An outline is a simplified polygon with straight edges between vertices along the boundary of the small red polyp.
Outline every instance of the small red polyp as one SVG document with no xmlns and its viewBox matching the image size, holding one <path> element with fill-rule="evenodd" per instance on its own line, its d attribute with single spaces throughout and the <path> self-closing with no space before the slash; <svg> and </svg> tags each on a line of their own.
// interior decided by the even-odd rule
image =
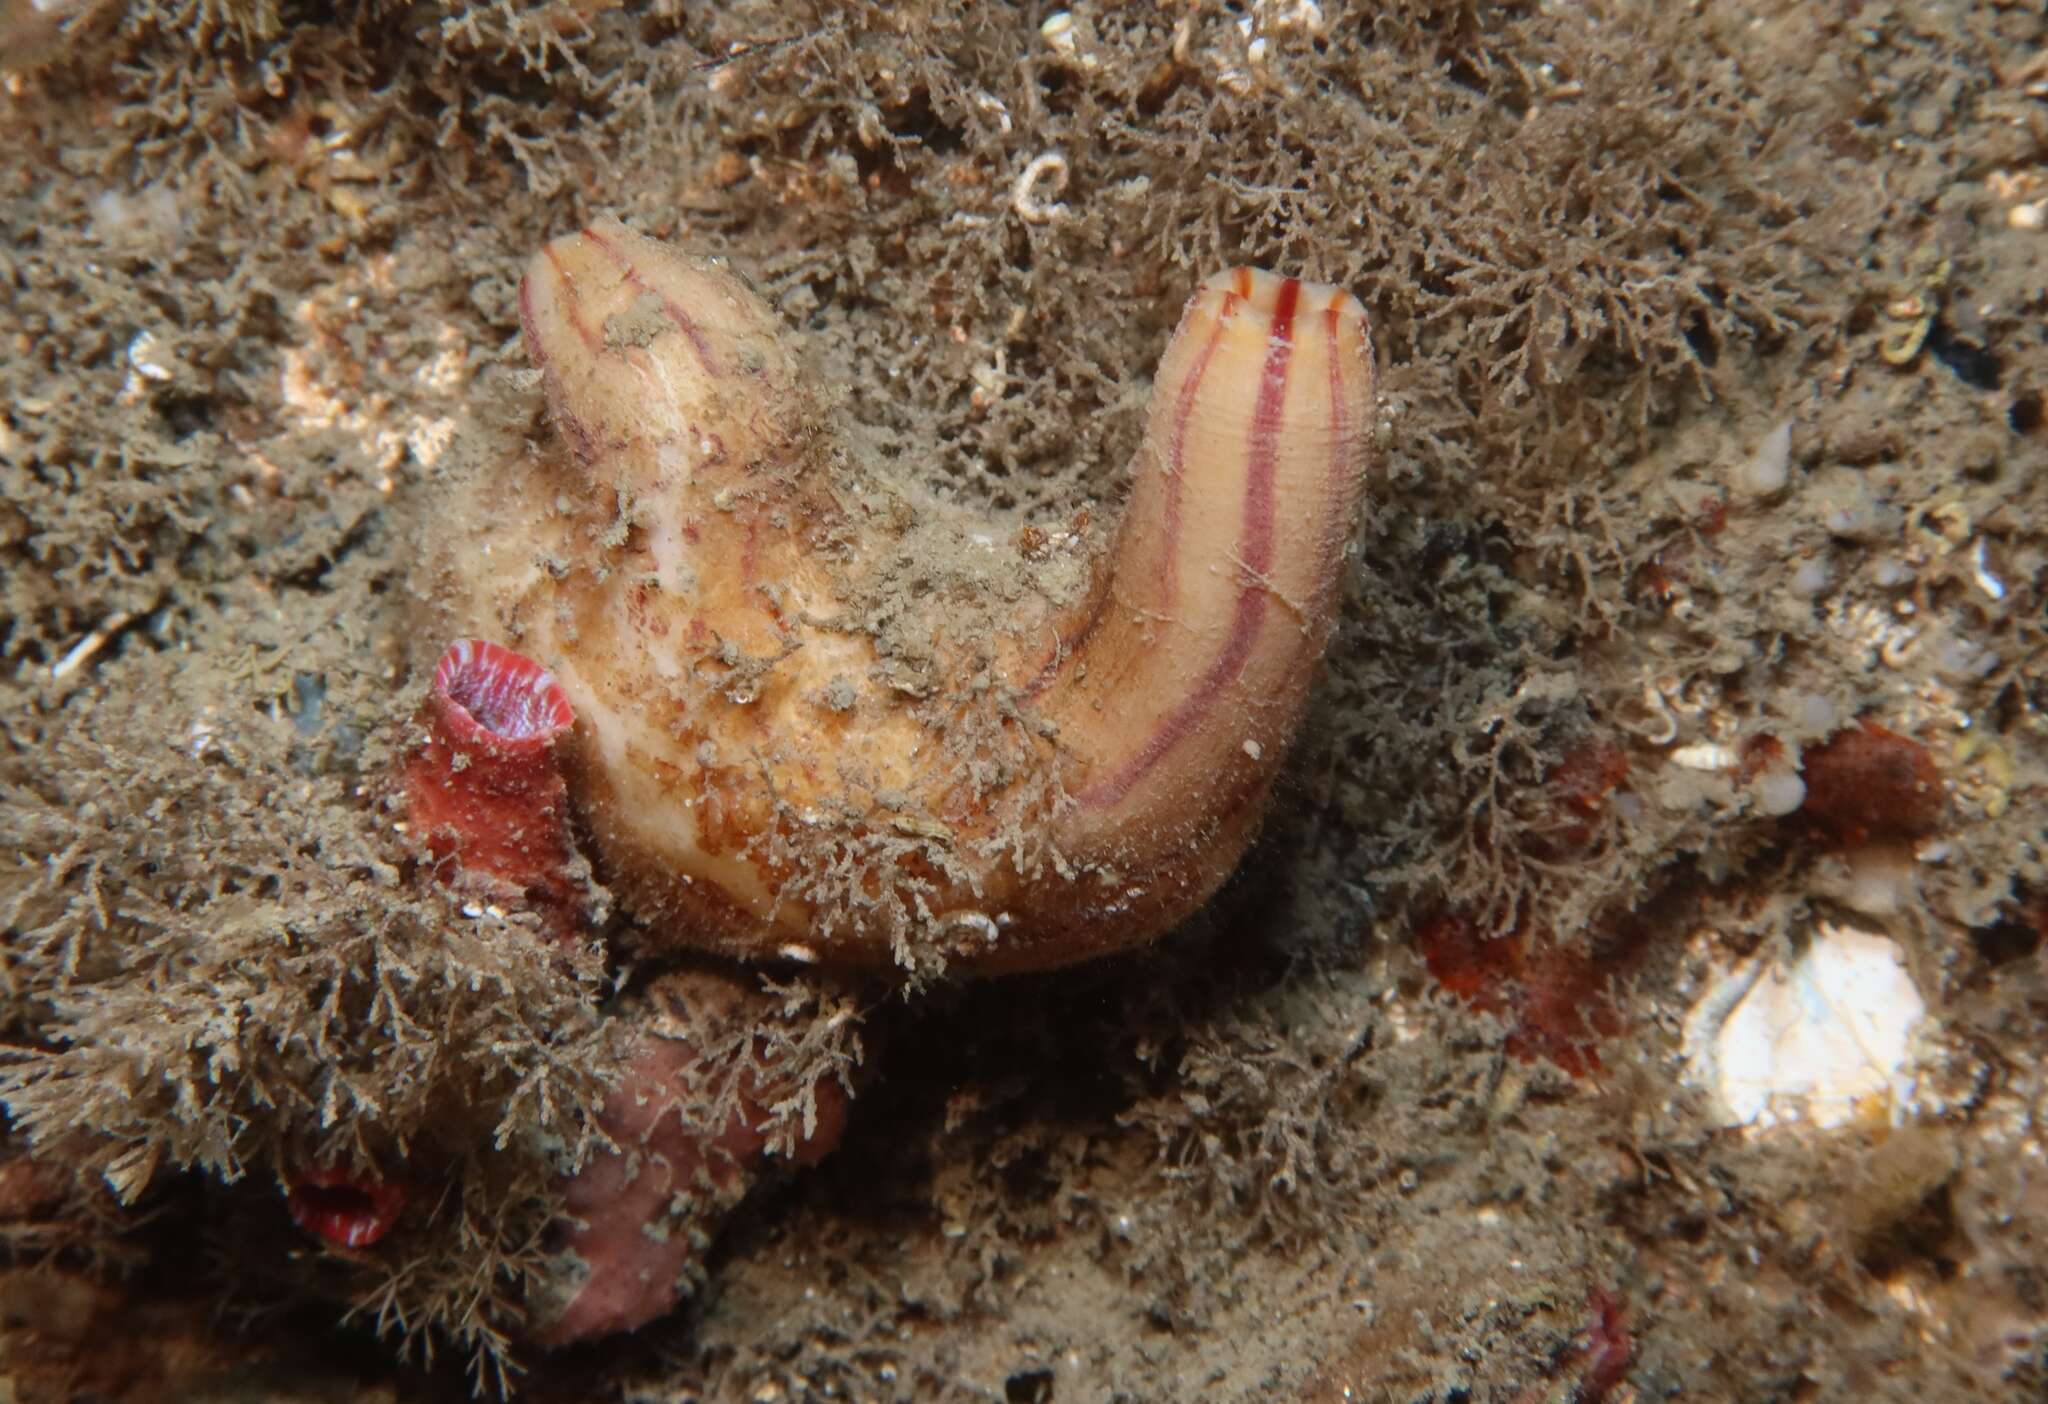
<svg viewBox="0 0 2048 1404">
<path fill-rule="evenodd" d="M 402 1186 L 355 1174 L 339 1166 L 327 1166 L 296 1174 L 287 1194 L 287 1208 L 295 1224 L 340 1249 L 359 1250 L 375 1245 L 395 1227 L 407 1196 Z"/>
<path fill-rule="evenodd" d="M 405 771 L 408 817 L 449 883 L 538 907 L 566 934 L 573 931 L 588 884 L 568 831 L 566 791 L 554 748 L 574 723 L 574 711 L 556 678 L 536 661 L 486 640 L 457 640 L 441 656 L 422 719 L 427 734 Z"/>
<path fill-rule="evenodd" d="M 489 641 L 459 640 L 449 646 L 438 663 L 434 681 L 434 704 L 444 712 L 454 738 L 506 755 L 543 755 L 574 723 L 574 712 L 554 675 L 533 660 Z"/>
</svg>

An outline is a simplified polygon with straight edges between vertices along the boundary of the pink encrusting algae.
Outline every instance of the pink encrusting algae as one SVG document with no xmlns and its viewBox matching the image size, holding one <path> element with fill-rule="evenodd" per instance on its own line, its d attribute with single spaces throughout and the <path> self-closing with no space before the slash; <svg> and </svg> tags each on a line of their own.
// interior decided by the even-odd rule
<svg viewBox="0 0 2048 1404">
<path fill-rule="evenodd" d="M 861 966 L 929 961 L 982 972 L 1058 967 L 1151 940 L 1206 899 L 1235 865 L 1257 825 L 1328 639 L 1364 484 L 1375 375 L 1364 310 L 1343 290 L 1244 268 L 1216 275 L 1199 287 L 1163 357 L 1119 535 L 1104 553 L 1077 530 L 1051 548 L 1081 583 L 1070 595 L 1017 591 L 1014 616 L 969 637 L 926 632 L 936 685 L 901 686 L 866 614 L 877 572 L 916 515 L 986 542 L 987 523 L 875 484 L 831 438 L 791 340 L 760 297 L 726 269 L 602 221 L 546 246 L 521 285 L 521 320 L 563 447 L 498 469 L 505 508 L 452 550 L 460 622 L 511 638 L 554 671 L 579 720 L 565 744 L 571 793 L 604 879 L 659 941 L 748 959 L 791 958 Z"/>
<path fill-rule="evenodd" d="M 771 1105 L 794 1095 L 753 1052 L 707 1060 L 700 1047 L 728 1041 L 734 1026 L 759 1020 L 763 1005 L 759 992 L 725 975 L 694 971 L 663 977 L 652 1002 L 682 1019 L 683 1028 L 670 1033 L 648 1028 L 601 1113 L 600 1124 L 615 1148 L 600 1154 L 563 1185 L 567 1217 L 555 1261 L 566 1266 L 567 1279 L 554 1284 L 531 1334 L 538 1345 L 559 1346 L 638 1328 L 672 1310 L 700 1265 L 712 1234 L 770 1163 Z M 813 1114 L 787 1154 L 792 1164 L 811 1165 L 835 1148 L 845 1127 L 848 1098 L 838 1081 L 821 1078 L 808 1089 Z M 723 1083 L 732 1093 L 724 1104 L 708 1094 Z"/>
</svg>

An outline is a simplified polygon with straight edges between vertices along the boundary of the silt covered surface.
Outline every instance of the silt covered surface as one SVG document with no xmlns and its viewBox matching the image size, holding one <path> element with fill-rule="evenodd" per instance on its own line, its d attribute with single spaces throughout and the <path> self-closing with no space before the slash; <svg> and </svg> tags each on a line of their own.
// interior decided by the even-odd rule
<svg viewBox="0 0 2048 1404">
<path fill-rule="evenodd" d="M 305 10 L 224 3 L 6 7 L 0 538 L 0 917 L 6 936 L 5 1362 L 19 1398 L 243 1392 L 406 1396 L 505 1383 L 540 1399 L 1251 1399 L 2035 1397 L 2043 1387 L 2042 759 L 2048 100 L 2043 21 L 2019 5 L 1295 5 L 1112 7 L 496 4 Z M 1249 262 L 1349 286 L 1372 315 L 1383 373 L 1371 507 L 1326 679 L 1259 847 L 1212 908 L 1152 951 L 1057 975 L 871 996 L 862 1046 L 873 1080 L 835 1157 L 753 1199 L 723 1237 L 692 1307 L 638 1338 L 547 1359 L 508 1343 L 549 1202 L 548 1159 L 578 1139 L 616 1058 L 606 1014 L 645 972 L 547 959 L 527 928 L 426 884 L 388 795 L 436 651 L 423 555 L 491 504 L 450 493 L 494 434 L 548 432 L 516 338 L 518 270 L 541 242 L 601 213 L 735 263 L 788 320 L 853 451 L 926 497 L 984 504 L 1005 531 L 1113 510 L 1156 359 L 1188 290 L 1213 268 Z M 1686 1016 L 1748 957 L 1788 965 L 1828 923 L 1886 935 L 1928 1006 L 1908 1089 L 1841 1129 L 1730 1130 L 1684 1046 Z M 433 1189 L 405 1233 L 358 1262 L 320 1254 L 283 1217 L 278 1176 L 309 1157 L 409 1166 Z"/>
</svg>

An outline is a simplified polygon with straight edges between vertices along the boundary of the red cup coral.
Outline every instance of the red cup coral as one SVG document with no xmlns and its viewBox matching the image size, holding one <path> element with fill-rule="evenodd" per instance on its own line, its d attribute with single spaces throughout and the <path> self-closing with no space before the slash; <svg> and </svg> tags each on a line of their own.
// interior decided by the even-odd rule
<svg viewBox="0 0 2048 1404">
<path fill-rule="evenodd" d="M 406 766 L 404 785 L 408 819 L 450 883 L 537 907 L 562 935 L 574 935 L 589 892 L 587 869 L 570 840 L 566 791 L 555 746 L 573 725 L 574 713 L 562 688 L 543 666 L 495 643 L 464 639 L 451 644 L 440 658 L 422 718 L 426 736 Z"/>
<path fill-rule="evenodd" d="M 814 1160 L 835 1145 L 845 1118 L 845 1085 L 824 1072 L 795 1084 L 764 1038 L 781 1005 L 735 978 L 695 971 L 665 975 L 639 1003 L 655 1012 L 632 1016 L 640 1026 L 617 1085 L 598 1118 L 611 1148 L 559 1181 L 566 1214 L 555 1276 L 535 1296 L 535 1343 L 555 1346 L 635 1328 L 672 1310 L 719 1222 L 757 1178 L 775 1142 L 796 1161 Z M 554 676 L 532 660 L 493 643 L 460 639 L 439 659 L 424 717 L 426 736 L 403 773 L 407 808 L 443 879 L 541 912 L 562 939 L 584 935 L 588 883 L 570 833 L 556 744 L 572 727 L 575 715 Z M 405 1199 L 394 1186 L 331 1169 L 298 1175 L 287 1200 L 295 1222 L 344 1251 L 365 1248 L 388 1234 Z M 785 1129 L 784 1111 L 800 1112 L 801 1132 Z"/>
</svg>

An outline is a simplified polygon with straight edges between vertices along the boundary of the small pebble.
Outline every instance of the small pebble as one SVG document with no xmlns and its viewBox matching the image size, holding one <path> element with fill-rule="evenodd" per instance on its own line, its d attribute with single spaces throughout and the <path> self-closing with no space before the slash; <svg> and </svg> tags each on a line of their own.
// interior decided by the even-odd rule
<svg viewBox="0 0 2048 1404">
<path fill-rule="evenodd" d="M 1875 493 L 1861 475 L 1835 467 L 1814 479 L 1812 497 L 1819 524 L 1832 535 L 1849 540 L 1875 541 L 1895 536 L 1904 522 L 1902 514 Z"/>
<path fill-rule="evenodd" d="M 1851 908 L 1866 915 L 1880 917 L 1894 915 L 1904 909 L 1913 891 L 1912 858 L 1880 845 L 1856 850 L 1847 855 L 1849 878 L 1847 888 L 1838 894 L 1840 900 Z"/>
<path fill-rule="evenodd" d="M 2001 656 L 1979 642 L 1959 636 L 1947 628 L 1939 628 L 1933 635 L 1931 652 L 1937 672 L 1953 681 L 1969 681 L 1983 678 L 1996 669 L 2002 661 Z"/>
</svg>

